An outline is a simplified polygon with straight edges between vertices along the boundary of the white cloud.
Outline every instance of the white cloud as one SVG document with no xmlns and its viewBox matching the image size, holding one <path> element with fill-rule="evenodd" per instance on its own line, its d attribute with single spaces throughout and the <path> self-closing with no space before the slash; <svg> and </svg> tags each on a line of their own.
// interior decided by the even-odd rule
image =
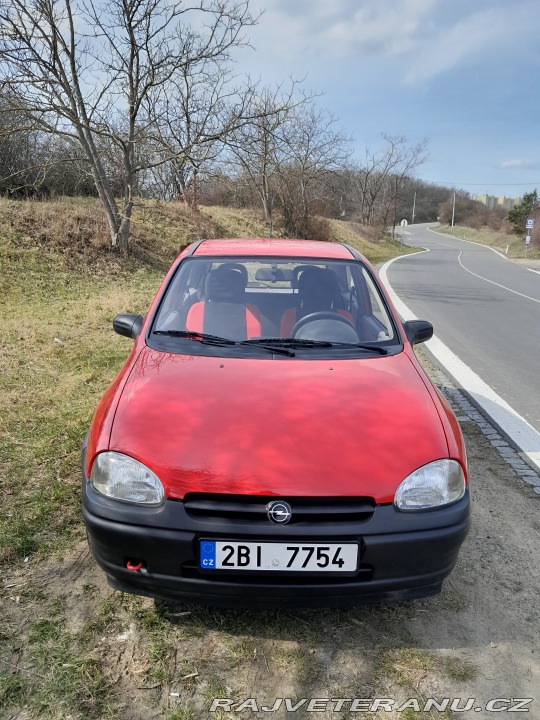
<svg viewBox="0 0 540 720">
<path fill-rule="evenodd" d="M 520 170 L 536 170 L 540 168 L 540 164 L 538 162 L 529 160 L 520 160 L 516 159 L 502 162 L 500 166 L 501 169 Z"/>
<path fill-rule="evenodd" d="M 378 62 L 393 68 L 393 77 L 402 79 L 409 85 L 420 85 L 445 72 L 471 61 L 484 62 L 509 48 L 518 53 L 535 40 L 531 35 L 540 18 L 537 0 L 492 0 L 471 5 L 466 0 L 455 0 L 451 6 L 440 0 L 252 0 L 253 7 L 267 7 L 254 36 L 254 44 L 264 56 L 294 66 L 340 63 L 340 71 L 353 68 L 361 73 L 371 66 L 365 63 Z"/>
<path fill-rule="evenodd" d="M 314 0 L 268 0 L 264 6 L 267 10 L 261 21 L 261 28 L 266 36 L 275 42 L 273 47 L 288 54 L 309 52 L 313 51 L 331 58 L 372 54 L 397 55 L 412 50 L 426 29 L 431 26 L 430 13 L 441 0 L 341 0 L 328 1 Z"/>
<path fill-rule="evenodd" d="M 322 38 L 338 54 L 344 55 L 372 53 L 392 56 L 402 54 L 414 49 L 424 33 L 431 25 L 430 15 L 438 0 L 401 0 L 397 2 L 390 0 L 380 0 L 376 3 L 364 3 L 361 8 L 349 13 L 347 17 L 336 18 L 322 33 Z"/>
<path fill-rule="evenodd" d="M 512 24 L 510 16 L 514 12 L 512 8 L 501 7 L 474 13 L 465 18 L 448 29 L 440 29 L 429 38 L 418 55 L 412 63 L 406 75 L 406 81 L 411 84 L 428 80 L 437 75 L 454 67 L 467 59 L 478 58 L 482 57 L 482 62 L 486 61 L 486 50 L 490 48 L 504 47 L 509 40 L 509 28 Z"/>
</svg>

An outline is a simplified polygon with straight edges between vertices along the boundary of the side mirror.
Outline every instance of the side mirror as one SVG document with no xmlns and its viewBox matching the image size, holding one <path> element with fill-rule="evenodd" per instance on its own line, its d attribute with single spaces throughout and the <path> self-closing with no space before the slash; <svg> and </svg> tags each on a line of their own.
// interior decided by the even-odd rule
<svg viewBox="0 0 540 720">
<path fill-rule="evenodd" d="M 140 333 L 145 319 L 139 315 L 128 313 L 124 314 L 120 314 L 115 317 L 113 321 L 113 329 L 117 334 L 131 338 L 136 339 Z"/>
<path fill-rule="evenodd" d="M 423 320 L 413 320 L 402 323 L 409 342 L 413 345 L 427 341 L 433 337 L 433 326 L 430 322 Z"/>
</svg>

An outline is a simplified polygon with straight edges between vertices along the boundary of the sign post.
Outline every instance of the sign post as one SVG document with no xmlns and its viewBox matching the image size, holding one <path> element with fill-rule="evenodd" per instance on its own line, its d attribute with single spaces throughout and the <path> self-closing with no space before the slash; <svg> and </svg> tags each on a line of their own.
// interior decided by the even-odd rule
<svg viewBox="0 0 540 720">
<path fill-rule="evenodd" d="M 530 230 L 534 229 L 535 223 L 535 222 L 534 218 L 527 218 L 526 221 L 526 230 Z M 528 247 L 531 241 L 531 237 L 528 233 L 525 238 L 525 258 L 527 258 L 527 253 Z"/>
<path fill-rule="evenodd" d="M 404 230 L 408 223 L 409 222 L 405 219 L 404 219 L 400 222 L 401 228 L 401 239 L 400 246 L 401 250 L 403 246 L 403 242 Z"/>
</svg>

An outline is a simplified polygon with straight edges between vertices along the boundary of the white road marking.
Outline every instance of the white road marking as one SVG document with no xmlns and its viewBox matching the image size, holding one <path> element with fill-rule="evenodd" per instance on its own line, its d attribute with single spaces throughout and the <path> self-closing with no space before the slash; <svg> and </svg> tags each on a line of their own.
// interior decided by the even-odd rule
<svg viewBox="0 0 540 720">
<path fill-rule="evenodd" d="M 472 244 L 474 244 L 486 249 L 490 250 L 498 255 L 505 260 L 509 260 L 508 256 L 496 249 L 490 246 L 463 238 L 461 238 L 443 233 L 440 232 L 434 229 L 434 227 L 428 227 L 427 230 L 433 233 L 449 238 Z"/>
<path fill-rule="evenodd" d="M 530 271 L 535 273 L 540 274 L 540 270 L 535 270 L 531 268 L 526 268 Z"/>
<path fill-rule="evenodd" d="M 460 265 L 465 271 L 478 278 L 501 288 L 522 297 L 530 300 L 537 303 L 540 303 L 540 299 L 536 299 L 507 287 L 494 281 L 488 279 L 470 270 L 464 266 L 461 257 L 463 253 L 463 250 L 459 250 L 458 261 Z"/>
<path fill-rule="evenodd" d="M 432 239 L 431 242 L 439 246 L 451 248 L 451 249 L 456 250 L 455 246 L 445 243 L 438 241 Z M 438 234 L 442 236 L 441 232 L 440 234 L 439 232 Z M 451 237 L 449 236 L 444 236 L 447 237 Z"/>
<path fill-rule="evenodd" d="M 531 463 L 540 469 L 540 434 L 519 414 L 443 343 L 434 335 L 425 345 L 435 358 L 449 373 L 454 379 L 491 418 L 496 425 L 514 442 Z M 408 255 L 398 257 L 388 261 L 381 267 L 379 274 L 390 295 L 393 303 L 403 320 L 411 320 L 418 319 L 396 294 L 389 282 L 387 274 L 388 267 L 397 260 L 415 257 L 415 255 Z"/>
</svg>

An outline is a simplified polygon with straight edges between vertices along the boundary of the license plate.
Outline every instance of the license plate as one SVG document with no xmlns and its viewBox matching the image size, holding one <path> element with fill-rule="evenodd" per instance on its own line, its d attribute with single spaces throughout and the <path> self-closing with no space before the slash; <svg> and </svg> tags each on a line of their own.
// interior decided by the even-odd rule
<svg viewBox="0 0 540 720">
<path fill-rule="evenodd" d="M 200 569 L 207 570 L 316 572 L 353 572 L 357 571 L 358 544 L 354 543 L 339 544 L 335 543 L 323 544 L 319 543 L 271 542 L 253 543 L 249 542 L 202 540 L 200 544 Z"/>
</svg>

